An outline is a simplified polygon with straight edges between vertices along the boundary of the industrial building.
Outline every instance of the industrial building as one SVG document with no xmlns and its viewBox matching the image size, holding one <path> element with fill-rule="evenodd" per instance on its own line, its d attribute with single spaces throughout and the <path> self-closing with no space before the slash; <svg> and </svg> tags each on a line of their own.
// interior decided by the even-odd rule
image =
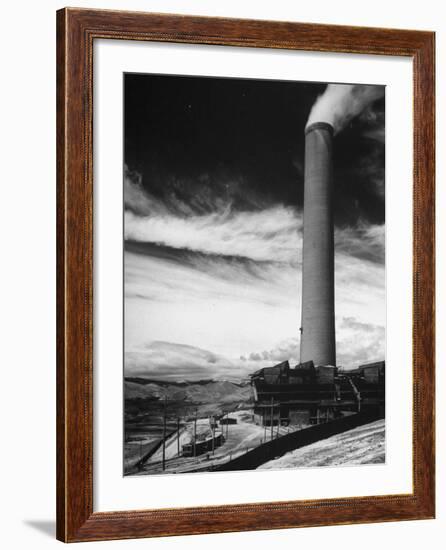
<svg viewBox="0 0 446 550">
<path fill-rule="evenodd" d="M 367 409 L 375 409 L 383 413 L 385 404 L 385 361 L 360 366 L 352 371 L 344 371 L 333 366 L 316 366 L 310 361 L 291 368 L 287 360 L 277 365 L 260 369 L 251 375 L 254 403 L 253 418 L 256 424 L 266 426 L 277 425 L 306 426 L 335 419 L 347 414 Z"/>
</svg>

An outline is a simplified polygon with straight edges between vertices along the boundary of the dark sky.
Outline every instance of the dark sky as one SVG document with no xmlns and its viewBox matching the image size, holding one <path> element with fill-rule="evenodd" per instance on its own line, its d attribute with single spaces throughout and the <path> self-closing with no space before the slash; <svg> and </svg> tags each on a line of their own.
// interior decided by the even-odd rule
<svg viewBox="0 0 446 550">
<path fill-rule="evenodd" d="M 150 194 L 174 205 L 190 201 L 195 214 L 212 212 L 218 199 L 224 204 L 230 201 L 233 209 L 247 211 L 278 203 L 301 208 L 303 199 L 304 128 L 312 105 L 325 88 L 326 84 L 279 81 L 125 74 L 125 161 L 129 170 L 142 175 L 142 185 Z M 377 101 L 336 136 L 334 143 L 335 195 L 335 222 L 338 227 L 354 227 L 360 224 L 382 224 L 384 220 L 384 99 Z"/>
</svg>

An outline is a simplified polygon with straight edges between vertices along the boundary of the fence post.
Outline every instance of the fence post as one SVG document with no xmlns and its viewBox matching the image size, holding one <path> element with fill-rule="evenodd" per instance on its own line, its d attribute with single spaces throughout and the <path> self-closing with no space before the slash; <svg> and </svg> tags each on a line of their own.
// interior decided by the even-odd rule
<svg viewBox="0 0 446 550">
<path fill-rule="evenodd" d="M 273 429 L 274 411 L 274 397 L 271 397 L 271 409 L 270 418 L 271 426 L 270 428 L 271 434 L 270 438 L 272 441 L 273 437 Z"/>
<path fill-rule="evenodd" d="M 163 422 L 163 436 L 162 457 L 162 469 L 164 472 L 165 468 L 165 458 L 166 428 L 166 412 L 167 398 L 167 394 L 165 394 L 164 401 Z"/>
<path fill-rule="evenodd" d="M 194 443 L 193 447 L 194 451 L 193 452 L 195 458 L 196 456 L 196 436 L 197 418 L 197 409 L 195 410 L 194 427 Z"/>
</svg>

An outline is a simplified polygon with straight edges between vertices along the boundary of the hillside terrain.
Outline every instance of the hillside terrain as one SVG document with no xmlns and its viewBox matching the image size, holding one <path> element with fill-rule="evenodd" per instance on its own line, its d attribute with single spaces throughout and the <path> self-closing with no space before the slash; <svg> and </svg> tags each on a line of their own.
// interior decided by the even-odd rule
<svg viewBox="0 0 446 550">
<path fill-rule="evenodd" d="M 227 381 L 218 381 L 210 380 L 174 383 L 170 382 L 149 380 L 138 378 L 125 378 L 124 395 L 126 400 L 142 399 L 146 399 L 154 401 L 167 399 L 167 401 L 181 401 L 196 404 L 247 402 L 251 399 L 251 389 L 249 383 L 239 383 Z"/>
<path fill-rule="evenodd" d="M 367 464 L 377 464 L 385 462 L 385 420 L 383 419 L 351 430 L 288 453 L 277 459 L 268 462 L 259 467 L 259 469 L 273 469 L 330 466 L 347 466 Z"/>
<path fill-rule="evenodd" d="M 186 425 L 191 426 L 191 422 L 196 418 L 208 424 L 210 416 L 218 416 L 236 411 L 252 406 L 252 394 L 250 385 L 246 382 L 237 382 L 222 380 L 207 380 L 174 382 L 136 378 L 126 378 L 124 385 L 125 413 L 124 448 L 124 467 L 126 471 L 134 465 L 136 461 L 149 452 L 159 444 L 163 435 L 164 427 L 164 415 L 166 419 L 166 435 L 176 433 L 179 424 L 183 432 Z"/>
</svg>

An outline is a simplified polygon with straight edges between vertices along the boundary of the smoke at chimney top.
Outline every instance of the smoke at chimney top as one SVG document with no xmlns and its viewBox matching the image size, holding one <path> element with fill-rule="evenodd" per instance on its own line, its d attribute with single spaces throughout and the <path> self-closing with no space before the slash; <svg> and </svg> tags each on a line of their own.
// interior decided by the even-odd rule
<svg viewBox="0 0 446 550">
<path fill-rule="evenodd" d="M 352 119 L 360 114 L 373 102 L 383 96 L 385 90 L 384 86 L 366 85 L 329 84 L 324 92 L 316 99 L 309 116 L 307 123 L 307 127 L 312 124 L 318 122 L 325 122 L 331 125 L 334 129 L 335 134 L 341 131 Z"/>
</svg>

